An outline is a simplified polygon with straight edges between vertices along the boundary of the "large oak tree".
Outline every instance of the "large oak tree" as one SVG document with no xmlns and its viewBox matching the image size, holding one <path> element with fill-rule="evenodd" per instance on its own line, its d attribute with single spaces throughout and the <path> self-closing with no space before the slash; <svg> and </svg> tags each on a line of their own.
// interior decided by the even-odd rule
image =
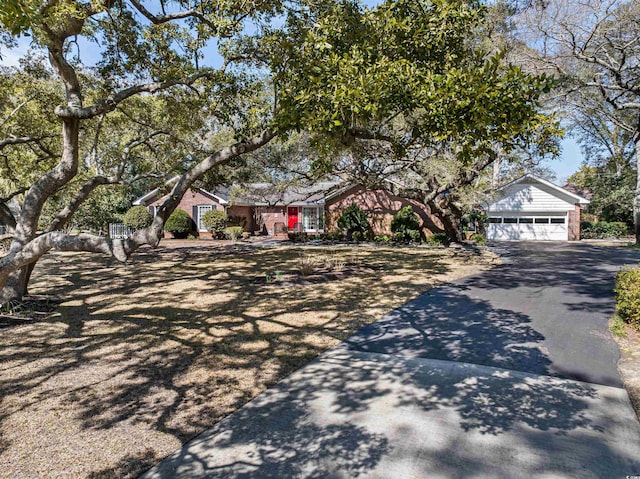
<svg viewBox="0 0 640 479">
<path fill-rule="evenodd" d="M 640 244 L 640 167 L 640 108 L 640 4 L 633 0 L 554 0 L 536 4 L 525 11 L 519 19 L 522 26 L 522 38 L 527 40 L 532 61 L 540 68 L 552 73 L 560 82 L 559 108 L 563 110 L 568 106 L 572 117 L 577 110 L 583 117 L 592 118 L 599 124 L 590 132 L 595 136 L 599 135 L 598 129 L 604 126 L 611 132 L 622 130 L 627 132 L 635 146 L 636 170 L 637 174 L 633 208 L 636 242 Z"/>
<path fill-rule="evenodd" d="M 349 0 L 247 1 L 233 0 L 114 0 L 92 1 L 70 0 L 10 0 L 0 11 L 4 40 L 11 42 L 15 35 L 30 34 L 35 51 L 45 53 L 48 63 L 43 81 L 56 83 L 51 102 L 37 102 L 48 127 L 17 129 L 24 108 L 36 105 L 27 96 L 20 100 L 10 92 L 0 146 L 7 156 L 22 154 L 29 147 L 30 179 L 10 194 L 21 200 L 18 214 L 3 201 L 0 211 L 14 238 L 9 253 L 0 260 L 0 304 L 24 295 L 32 265 L 51 249 L 103 253 L 124 261 L 142 244 L 158 246 L 165 221 L 190 186 L 205 174 L 260 148 L 278 136 L 306 129 L 319 153 L 315 170 L 330 169 L 333 154 L 357 141 L 384 141 L 401 157 L 415 146 L 453 145 L 460 175 L 450 186 L 455 189 L 476 170 L 475 161 L 490 161 L 496 141 L 507 146 L 545 135 L 548 119 L 537 112 L 537 99 L 549 82 L 508 64 L 502 55 L 484 51 L 469 32 L 482 26 L 485 11 L 479 2 L 455 0 L 386 1 L 371 9 Z M 85 234 L 69 235 L 62 229 L 85 200 L 101 185 L 169 171 L 180 175 L 151 226 L 122 241 Z M 67 202 L 48 225 L 38 229 L 44 206 L 63 191 Z M 92 52 L 100 57 L 90 69 L 82 64 L 82 51 L 90 41 L 97 45 Z M 20 74 L 29 79 L 33 70 L 26 64 Z"/>
</svg>

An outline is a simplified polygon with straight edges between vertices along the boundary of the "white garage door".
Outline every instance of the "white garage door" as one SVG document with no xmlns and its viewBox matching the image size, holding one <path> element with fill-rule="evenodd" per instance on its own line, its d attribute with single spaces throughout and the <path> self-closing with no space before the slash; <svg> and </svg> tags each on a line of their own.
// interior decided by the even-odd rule
<svg viewBox="0 0 640 479">
<path fill-rule="evenodd" d="M 489 240 L 537 240 L 568 241 L 568 228 L 566 216 L 550 215 L 520 216 L 514 216 L 490 214 L 487 232 L 487 236 Z"/>
</svg>

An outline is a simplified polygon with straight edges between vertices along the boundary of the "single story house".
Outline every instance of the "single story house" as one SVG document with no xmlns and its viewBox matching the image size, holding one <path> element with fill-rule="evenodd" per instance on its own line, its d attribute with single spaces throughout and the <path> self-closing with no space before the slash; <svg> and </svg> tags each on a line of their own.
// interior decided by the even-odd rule
<svg viewBox="0 0 640 479">
<path fill-rule="evenodd" d="M 441 230 L 441 222 L 418 202 L 398 196 L 390 191 L 382 189 L 372 191 L 357 185 L 346 185 L 335 182 L 320 182 L 310 187 L 291 187 L 283 191 L 277 191 L 273 185 L 265 183 L 256 183 L 233 189 L 220 188 L 213 192 L 198 188 L 192 188 L 183 197 L 178 207 L 188 213 L 193 221 L 193 234 L 202 237 L 211 237 L 202 222 L 203 215 L 210 210 L 225 210 L 229 217 L 243 218 L 245 231 L 261 234 L 274 235 L 289 232 L 323 233 L 337 229 L 337 222 L 345 208 L 354 202 L 367 213 L 374 234 L 390 234 L 390 225 L 393 215 L 404 206 L 411 205 L 422 221 L 424 233 L 428 235 Z M 167 188 L 158 188 L 135 200 L 133 204 L 147 206 L 154 215 L 168 193 Z M 175 179 L 166 182 L 170 185 Z"/>
<path fill-rule="evenodd" d="M 581 208 L 589 204 L 588 200 L 579 195 L 569 191 L 541 178 L 531 175 L 526 175 L 505 185 L 498 189 L 495 198 L 487 205 L 486 210 L 488 218 L 487 235 L 487 240 L 535 240 L 572 241 L 580 240 L 580 228 Z"/>
</svg>

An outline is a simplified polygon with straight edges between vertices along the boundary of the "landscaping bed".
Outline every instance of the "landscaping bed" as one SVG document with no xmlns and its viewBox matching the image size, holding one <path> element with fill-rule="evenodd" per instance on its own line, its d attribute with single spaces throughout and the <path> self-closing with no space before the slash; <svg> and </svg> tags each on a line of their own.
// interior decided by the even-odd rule
<svg viewBox="0 0 640 479">
<path fill-rule="evenodd" d="M 128 265 L 84 253 L 57 253 L 46 256 L 37 266 L 31 291 L 35 295 L 53 295 L 60 304 L 52 313 L 1 323 L 0 352 L 0 478 L 81 478 L 134 477 L 272 385 L 355 331 L 435 285 L 487 269 L 497 260 L 489 251 L 413 248 L 310 248 L 233 245 L 214 242 L 166 242 L 159 250 L 143 249 Z"/>
</svg>

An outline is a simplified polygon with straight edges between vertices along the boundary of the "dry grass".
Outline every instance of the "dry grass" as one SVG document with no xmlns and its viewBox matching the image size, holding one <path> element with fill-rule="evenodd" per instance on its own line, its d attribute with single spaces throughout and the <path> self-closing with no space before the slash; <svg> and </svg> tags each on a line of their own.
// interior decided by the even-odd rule
<svg viewBox="0 0 640 479">
<path fill-rule="evenodd" d="M 86 254 L 57 254 L 48 256 L 35 270 L 33 293 L 58 295 L 63 301 L 53 316 L 26 324 L 4 323 L 0 343 L 0 477 L 79 478 L 133 477 L 273 384 L 356 330 L 436 284 L 485 269 L 495 260 L 489 253 L 478 254 L 442 249 L 318 249 L 224 247 L 199 245 L 142 252 L 127 266 Z M 298 273 L 301 254 L 312 257 L 314 270 L 304 277 Z"/>
</svg>

